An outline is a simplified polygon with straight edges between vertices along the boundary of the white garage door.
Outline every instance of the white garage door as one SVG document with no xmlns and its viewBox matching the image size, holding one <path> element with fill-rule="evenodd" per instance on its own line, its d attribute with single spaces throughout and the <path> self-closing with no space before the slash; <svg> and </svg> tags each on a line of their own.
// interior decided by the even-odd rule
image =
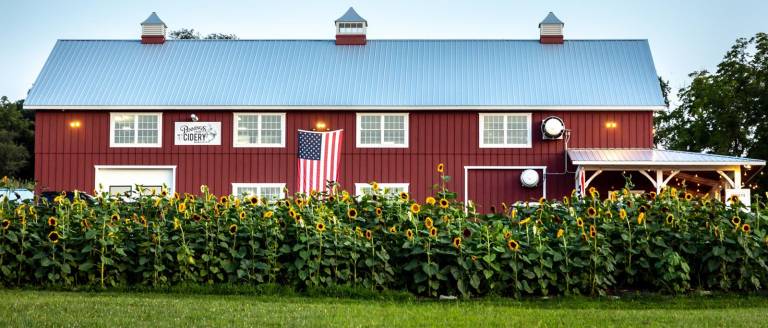
<svg viewBox="0 0 768 328">
<path fill-rule="evenodd" d="M 141 185 L 149 192 L 154 189 L 158 193 L 162 186 L 166 185 L 172 194 L 175 190 L 175 166 L 96 166 L 95 181 L 95 189 L 109 192 L 114 195 L 136 190 L 136 185 Z"/>
</svg>

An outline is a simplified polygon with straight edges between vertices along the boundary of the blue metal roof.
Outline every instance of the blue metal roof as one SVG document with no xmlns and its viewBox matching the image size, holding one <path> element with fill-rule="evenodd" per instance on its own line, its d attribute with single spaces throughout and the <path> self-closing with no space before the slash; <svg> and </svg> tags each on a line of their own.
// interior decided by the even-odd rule
<svg viewBox="0 0 768 328">
<path fill-rule="evenodd" d="M 354 7 L 350 7 L 345 14 L 335 21 L 336 22 L 364 22 L 368 22 L 360 16 L 353 8 Z"/>
<path fill-rule="evenodd" d="M 150 16 L 144 21 L 140 24 L 143 25 L 160 25 L 160 24 L 165 26 L 165 24 L 159 17 L 155 12 L 152 12 Z"/>
<path fill-rule="evenodd" d="M 333 40 L 169 40 L 161 45 L 145 45 L 136 40 L 62 40 L 57 42 L 28 96 L 25 107 L 42 109 L 46 106 L 660 106 L 664 104 L 648 43 L 644 40 L 567 40 L 561 45 L 542 44 L 537 40 L 369 40 L 366 46 L 336 46 Z"/>
<path fill-rule="evenodd" d="M 564 25 L 564 24 L 560 19 L 555 16 L 553 12 L 549 12 L 548 14 L 543 21 L 539 23 L 539 27 L 541 27 L 542 24 L 557 24 Z"/>
</svg>

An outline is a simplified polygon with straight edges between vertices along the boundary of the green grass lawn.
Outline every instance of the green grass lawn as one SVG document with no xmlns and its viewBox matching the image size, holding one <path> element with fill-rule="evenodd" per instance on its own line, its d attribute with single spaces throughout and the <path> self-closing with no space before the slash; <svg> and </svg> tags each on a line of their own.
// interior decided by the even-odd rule
<svg viewBox="0 0 768 328">
<path fill-rule="evenodd" d="M 39 326 L 110 326 L 114 327 L 137 326 L 168 327 L 191 326 L 360 326 L 515 326 L 519 327 L 538 326 L 578 327 L 583 326 L 640 326 L 753 327 L 768 325 L 768 298 L 755 296 L 679 297 L 640 297 L 621 300 L 577 298 L 520 301 L 501 299 L 474 301 L 391 301 L 289 296 L 202 295 L 186 294 L 111 292 L 95 293 L 0 290 L 0 326 L 34 327 Z"/>
</svg>

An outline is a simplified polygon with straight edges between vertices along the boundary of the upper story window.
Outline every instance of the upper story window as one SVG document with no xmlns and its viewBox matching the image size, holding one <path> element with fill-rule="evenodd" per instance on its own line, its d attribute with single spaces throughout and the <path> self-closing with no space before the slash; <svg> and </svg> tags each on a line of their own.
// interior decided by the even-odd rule
<svg viewBox="0 0 768 328">
<path fill-rule="evenodd" d="M 480 134 L 479 139 L 481 148 L 531 148 L 531 128 L 532 126 L 530 113 L 494 113 L 492 114 L 480 114 L 479 124 L 480 126 Z"/>
<path fill-rule="evenodd" d="M 284 198 L 284 193 L 285 183 L 232 183 L 232 193 L 236 196 L 254 196 L 271 201 Z"/>
<path fill-rule="evenodd" d="M 408 148 L 408 119 L 409 117 L 407 113 L 388 113 L 384 114 L 378 113 L 357 113 L 356 143 L 358 148 Z"/>
<path fill-rule="evenodd" d="M 350 23 L 341 22 L 339 23 L 338 24 L 338 32 L 342 34 L 362 34 L 365 32 L 364 27 L 364 23 L 360 22 L 356 22 Z"/>
<path fill-rule="evenodd" d="M 285 147 L 285 113 L 234 113 L 234 147 Z"/>
<path fill-rule="evenodd" d="M 110 147 L 162 147 L 162 113 L 110 113 Z"/>
<path fill-rule="evenodd" d="M 401 192 L 408 192 L 409 188 L 409 183 L 378 183 L 379 189 L 392 194 L 398 194 Z M 372 187 L 370 183 L 355 183 L 355 190 L 356 196 L 360 196 L 372 193 Z"/>
</svg>

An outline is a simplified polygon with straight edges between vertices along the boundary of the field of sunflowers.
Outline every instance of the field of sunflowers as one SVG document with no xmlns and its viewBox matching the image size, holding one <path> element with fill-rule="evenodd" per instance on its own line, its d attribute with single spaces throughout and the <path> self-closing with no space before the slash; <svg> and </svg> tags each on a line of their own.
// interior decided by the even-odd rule
<svg viewBox="0 0 768 328">
<path fill-rule="evenodd" d="M 481 215 L 456 200 L 456 195 L 445 188 L 449 178 L 440 173 L 443 182 L 435 187 L 434 195 L 423 200 L 412 199 L 407 193 L 391 194 L 371 182 L 373 193 L 357 198 L 335 186 L 330 193 L 299 195 L 269 202 L 256 197 L 214 196 L 203 185 L 199 195 L 169 194 L 164 191 L 128 202 L 102 193 L 93 204 L 58 196 L 53 202 L 23 203 L 4 201 L 0 206 L 0 284 L 7 287 L 95 288 L 119 286 L 170 286 L 186 284 L 278 284 L 301 289 L 336 286 L 405 291 L 421 296 L 456 295 L 467 297 L 494 295 L 515 297 L 539 295 L 606 295 L 621 290 L 644 290 L 672 294 L 698 289 L 725 291 L 755 291 L 768 284 L 768 242 L 765 200 L 755 196 L 749 212 L 735 199 L 726 204 L 671 188 L 657 194 L 634 195 L 623 189 L 603 195 L 592 189 L 586 197 L 576 196 L 500 208 L 497 213 Z"/>
</svg>

